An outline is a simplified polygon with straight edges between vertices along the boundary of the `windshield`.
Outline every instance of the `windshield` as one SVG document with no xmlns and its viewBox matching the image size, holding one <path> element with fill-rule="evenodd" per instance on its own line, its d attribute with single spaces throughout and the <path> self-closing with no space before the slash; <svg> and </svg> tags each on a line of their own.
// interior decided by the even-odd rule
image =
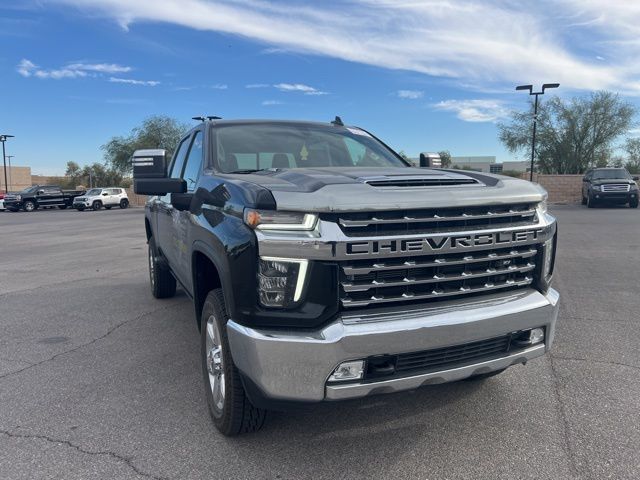
<svg viewBox="0 0 640 480">
<path fill-rule="evenodd" d="M 91 189 L 85 194 L 88 196 L 96 196 L 101 194 L 101 189 Z"/>
<path fill-rule="evenodd" d="M 598 170 L 594 171 L 593 176 L 593 180 L 606 179 L 631 179 L 630 174 L 624 169 L 609 169 L 607 170 Z"/>
<path fill-rule="evenodd" d="M 219 126 L 215 128 L 218 164 L 221 171 L 225 173 L 260 170 L 271 168 L 365 167 L 408 167 L 405 163 L 397 157 L 387 148 L 367 133 L 357 128 L 327 127 L 304 125 L 266 125 L 241 125 Z"/>
<path fill-rule="evenodd" d="M 19 193 L 32 193 L 36 191 L 38 187 L 37 186 L 34 186 L 26 188 Z"/>
</svg>

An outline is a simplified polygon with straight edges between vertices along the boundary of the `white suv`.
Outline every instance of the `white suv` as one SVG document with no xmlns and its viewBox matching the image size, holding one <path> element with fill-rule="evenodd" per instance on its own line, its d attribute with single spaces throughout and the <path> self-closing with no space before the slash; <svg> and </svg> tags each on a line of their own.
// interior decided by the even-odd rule
<svg viewBox="0 0 640 480">
<path fill-rule="evenodd" d="M 122 209 L 126 208 L 130 205 L 126 191 L 122 188 L 94 188 L 87 191 L 85 194 L 75 198 L 73 202 L 73 207 L 82 212 L 86 208 L 90 208 L 94 210 L 100 210 L 101 208 L 110 209 L 115 206 L 118 206 Z"/>
</svg>

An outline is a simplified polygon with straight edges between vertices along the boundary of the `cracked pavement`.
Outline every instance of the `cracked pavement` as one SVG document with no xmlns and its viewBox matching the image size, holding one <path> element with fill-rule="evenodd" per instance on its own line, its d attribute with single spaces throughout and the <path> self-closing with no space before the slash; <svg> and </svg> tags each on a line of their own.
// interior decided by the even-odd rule
<svg viewBox="0 0 640 480">
<path fill-rule="evenodd" d="M 633 479 L 640 470 L 640 352 L 637 347 L 638 289 L 637 277 L 640 264 L 640 218 L 636 209 L 588 209 L 576 206 L 553 207 L 559 219 L 560 238 L 555 286 L 561 293 L 561 312 L 552 355 L 515 367 L 487 381 L 431 386 L 412 392 L 271 414 L 262 432 L 233 439 L 221 437 L 210 424 L 204 400 L 198 354 L 198 337 L 189 299 L 182 293 L 167 301 L 154 300 L 149 294 L 142 209 L 93 212 L 41 211 L 30 214 L 0 212 L 0 479 L 164 478 L 168 479 L 241 478 L 261 479 L 340 478 L 503 479 Z"/>
</svg>

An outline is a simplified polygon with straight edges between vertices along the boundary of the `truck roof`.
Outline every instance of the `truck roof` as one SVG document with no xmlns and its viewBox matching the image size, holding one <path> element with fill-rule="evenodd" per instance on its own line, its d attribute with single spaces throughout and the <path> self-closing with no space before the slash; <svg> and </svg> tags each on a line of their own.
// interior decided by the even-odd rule
<svg viewBox="0 0 640 480">
<path fill-rule="evenodd" d="M 286 125 L 314 126 L 328 128 L 343 127 L 329 122 L 310 121 L 298 120 L 251 119 L 231 119 L 227 120 L 223 119 L 215 119 L 213 120 L 206 120 L 204 123 L 215 125 L 246 125 L 263 124 Z M 344 128 L 348 126 L 345 123 Z"/>
</svg>

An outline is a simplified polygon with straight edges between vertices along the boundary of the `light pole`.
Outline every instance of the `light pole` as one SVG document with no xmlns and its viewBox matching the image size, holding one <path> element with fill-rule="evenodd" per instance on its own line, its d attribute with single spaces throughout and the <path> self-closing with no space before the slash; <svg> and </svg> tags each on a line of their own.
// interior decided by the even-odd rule
<svg viewBox="0 0 640 480">
<path fill-rule="evenodd" d="M 1 136 L 0 134 L 0 142 L 2 142 L 3 163 L 4 169 L 5 191 L 8 192 L 7 174 L 6 163 L 5 143 L 8 138 L 12 138 L 15 136 L 6 134 L 2 134 Z"/>
<path fill-rule="evenodd" d="M 14 155 L 6 155 L 7 160 L 8 158 L 9 168 L 9 184 L 12 185 L 12 172 L 11 163 L 11 159 L 15 157 Z M 7 186 L 7 191 L 8 193 L 9 189 Z"/>
<path fill-rule="evenodd" d="M 542 90 L 538 92 L 533 92 L 533 85 L 521 85 L 516 87 L 516 90 L 528 90 L 530 95 L 535 96 L 534 109 L 533 124 L 532 145 L 531 158 L 530 177 L 530 181 L 533 181 L 534 160 L 535 152 L 536 127 L 537 121 L 538 96 L 545 94 L 545 89 L 558 88 L 560 84 L 558 83 L 548 83 L 542 85 Z"/>
</svg>

